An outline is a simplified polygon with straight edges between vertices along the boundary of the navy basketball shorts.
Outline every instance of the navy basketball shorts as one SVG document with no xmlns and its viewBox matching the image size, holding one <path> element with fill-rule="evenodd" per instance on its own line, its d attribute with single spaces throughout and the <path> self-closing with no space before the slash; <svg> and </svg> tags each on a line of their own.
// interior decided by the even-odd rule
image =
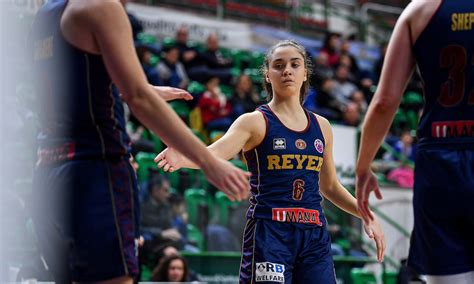
<svg viewBox="0 0 474 284">
<path fill-rule="evenodd" d="M 41 251 L 48 267 L 57 282 L 72 280 L 82 282 L 95 282 L 128 275 L 132 277 L 138 275 L 137 243 L 138 233 L 139 208 L 136 175 L 127 158 L 123 157 L 112 160 L 73 160 L 50 166 L 39 167 L 35 170 L 34 185 L 34 220 Z"/>
<path fill-rule="evenodd" d="M 460 150 L 449 150 L 427 149 L 423 148 L 417 151 L 415 175 L 414 197 L 413 201 L 414 209 L 414 229 L 412 233 L 408 264 L 420 273 L 428 275 L 445 275 L 462 273 L 474 270 L 474 151 Z"/>
<path fill-rule="evenodd" d="M 334 265 L 331 252 L 331 243 L 330 236 L 325 226 L 290 223 L 284 223 L 262 219 L 248 219 L 244 232 L 240 273 L 240 283 L 324 283 L 329 284 L 336 283 Z"/>
</svg>

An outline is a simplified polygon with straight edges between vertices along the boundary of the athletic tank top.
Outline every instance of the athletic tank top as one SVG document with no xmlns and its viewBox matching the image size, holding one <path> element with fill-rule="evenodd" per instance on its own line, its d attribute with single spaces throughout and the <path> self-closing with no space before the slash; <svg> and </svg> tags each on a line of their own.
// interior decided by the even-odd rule
<svg viewBox="0 0 474 284">
<path fill-rule="evenodd" d="M 442 2 L 414 45 L 414 51 L 418 67 L 423 81 L 424 89 L 425 105 L 418 129 L 419 145 L 422 147 L 427 144 L 458 148 L 474 149 L 474 1 L 452 0 L 442 1 Z"/>
<path fill-rule="evenodd" d="M 271 219 L 276 221 L 322 225 L 322 212 L 320 203 L 322 198 L 319 192 L 319 174 L 322 166 L 325 143 L 320 127 L 315 115 L 305 110 L 307 121 L 307 127 L 302 131 L 294 131 L 286 127 L 273 112 L 267 104 L 256 109 L 263 114 L 266 122 L 266 134 L 260 145 L 244 153 L 248 168 L 251 173 L 250 181 L 251 187 L 250 207 L 247 213 L 247 218 L 254 218 Z"/>
<path fill-rule="evenodd" d="M 68 1 L 63 0 L 53 0 L 46 3 L 37 14 L 30 38 L 30 43 L 33 50 L 33 66 L 41 130 L 37 138 L 39 148 L 38 152 L 39 160 L 48 162 L 75 159 L 85 159 L 123 156 L 129 153 L 129 138 L 126 132 L 123 104 L 119 95 L 113 86 L 101 56 L 88 53 L 73 46 L 65 40 L 60 29 L 60 19 Z"/>
</svg>

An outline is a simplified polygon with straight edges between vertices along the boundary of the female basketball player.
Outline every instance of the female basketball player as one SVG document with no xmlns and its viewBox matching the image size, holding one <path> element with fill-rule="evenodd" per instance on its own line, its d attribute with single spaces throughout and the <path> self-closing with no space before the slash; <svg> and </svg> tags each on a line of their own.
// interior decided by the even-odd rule
<svg viewBox="0 0 474 284">
<path fill-rule="evenodd" d="M 221 139 L 209 146 L 209 150 L 215 155 L 229 160 L 243 149 L 249 171 L 253 174 L 250 179 L 251 189 L 250 207 L 247 213 L 248 220 L 245 228 L 240 275 L 240 283 L 259 281 L 294 283 L 336 283 L 330 245 L 330 238 L 320 203 L 323 196 L 345 211 L 360 218 L 357 208 L 356 200 L 337 180 L 332 154 L 333 137 L 329 122 L 322 117 L 304 109 L 301 104 L 309 86 L 308 80 L 309 64 L 304 48 L 295 41 L 280 41 L 268 51 L 264 65 L 264 83 L 271 102 L 260 107 L 256 111 L 240 116 Z M 173 148 L 168 148 L 157 156 L 155 160 L 166 171 L 173 171 L 183 167 L 197 168 L 195 164 L 185 158 Z M 366 232 L 376 243 L 378 261 L 382 260 L 385 247 L 384 235 L 377 220 L 363 224 Z"/>
</svg>

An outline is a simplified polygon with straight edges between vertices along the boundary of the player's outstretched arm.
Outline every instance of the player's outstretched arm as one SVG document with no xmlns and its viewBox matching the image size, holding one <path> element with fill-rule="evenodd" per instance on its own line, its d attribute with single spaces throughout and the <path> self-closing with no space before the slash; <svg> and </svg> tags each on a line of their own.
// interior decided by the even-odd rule
<svg viewBox="0 0 474 284">
<path fill-rule="evenodd" d="M 265 132 L 265 123 L 260 113 L 256 111 L 256 112 L 245 114 L 239 117 L 231 126 L 224 136 L 208 147 L 213 156 L 228 160 L 235 156 L 243 149 L 252 149 L 262 140 Z M 183 156 L 176 148 L 169 147 L 156 156 L 155 161 L 157 163 L 158 167 L 171 172 L 181 168 L 192 168 L 196 169 L 200 166 Z M 232 201 L 234 197 L 223 190 Z"/>
<path fill-rule="evenodd" d="M 409 4 L 398 20 L 388 46 L 387 52 L 383 67 L 380 81 L 376 92 L 370 105 L 363 123 L 359 154 L 356 167 L 356 194 L 358 205 L 358 209 L 366 222 L 369 222 L 373 217 L 369 209 L 369 195 L 373 191 L 378 199 L 382 199 L 382 195 L 379 189 L 376 177 L 370 169 L 370 166 L 391 124 L 409 79 L 413 72 L 415 65 L 415 61 L 411 44 L 417 38 L 411 38 L 416 33 L 413 29 L 410 19 L 415 12 L 423 3 L 415 1 Z M 420 11 L 416 17 L 425 16 Z M 414 22 L 420 22 L 419 19 Z"/>
<path fill-rule="evenodd" d="M 209 152 L 201 141 L 194 136 L 177 115 L 172 110 L 161 96 L 156 96 L 156 91 L 147 81 L 134 49 L 130 24 L 124 9 L 119 1 L 98 1 L 94 7 L 82 15 L 81 22 L 90 31 L 107 68 L 109 74 L 121 93 L 124 100 L 129 106 L 132 112 L 143 124 L 154 132 L 168 145 L 174 147 L 201 167 L 212 184 L 221 189 L 225 189 L 239 200 L 247 196 L 249 187 L 247 182 L 248 174 L 227 162 L 217 158 Z"/>
<path fill-rule="evenodd" d="M 326 119 L 319 116 L 317 116 L 319 122 L 323 133 L 325 142 L 324 153 L 324 159 L 320 174 L 320 179 L 319 183 L 320 187 L 320 192 L 329 200 L 339 208 L 359 218 L 362 218 L 357 209 L 357 201 L 340 183 L 337 178 L 332 152 L 333 146 L 333 136 L 330 124 Z M 364 229 L 368 236 L 375 241 L 377 250 L 377 260 L 382 262 L 386 245 L 384 234 L 377 219 L 374 219 L 367 222 L 364 219 Z"/>
<path fill-rule="evenodd" d="M 259 125 L 259 113 L 255 112 L 251 113 L 245 114 L 236 119 L 222 138 L 207 147 L 213 155 L 226 160 L 230 159 L 240 152 L 254 137 L 259 135 L 253 135 L 256 131 L 255 126 Z M 188 159 L 173 147 L 169 147 L 157 155 L 154 161 L 157 163 L 158 167 L 171 172 L 181 168 L 191 168 L 196 169 L 200 167 L 197 164 Z"/>
</svg>

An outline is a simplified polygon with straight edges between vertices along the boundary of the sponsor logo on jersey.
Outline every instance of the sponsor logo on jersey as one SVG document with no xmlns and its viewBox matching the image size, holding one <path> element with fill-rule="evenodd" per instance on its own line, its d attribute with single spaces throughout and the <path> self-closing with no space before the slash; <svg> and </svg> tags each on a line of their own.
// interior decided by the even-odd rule
<svg viewBox="0 0 474 284">
<path fill-rule="evenodd" d="M 320 139 L 316 139 L 314 142 L 315 149 L 320 153 L 323 153 L 324 147 L 323 143 Z"/>
<path fill-rule="evenodd" d="M 300 223 L 311 224 L 315 224 L 321 226 L 323 225 L 319 218 L 320 214 L 318 210 L 309 209 L 301 208 L 272 208 L 272 220 L 280 222 Z"/>
<path fill-rule="evenodd" d="M 279 150 L 286 149 L 286 142 L 285 138 L 274 138 L 273 141 L 273 149 L 275 150 Z"/>
<path fill-rule="evenodd" d="M 470 137 L 474 137 L 474 120 L 468 120 L 466 121 L 454 121 L 432 122 L 432 137 L 437 138 L 449 138 Z"/>
<path fill-rule="evenodd" d="M 305 141 L 301 139 L 299 139 L 295 141 L 295 144 L 296 148 L 301 149 L 299 150 L 304 150 L 306 147 L 307 146 Z"/>
<path fill-rule="evenodd" d="M 256 282 L 260 282 L 267 281 L 283 283 L 285 282 L 284 272 L 286 267 L 282 264 L 275 263 L 269 262 L 257 262 L 256 265 L 256 274 L 255 278 Z"/>
</svg>

